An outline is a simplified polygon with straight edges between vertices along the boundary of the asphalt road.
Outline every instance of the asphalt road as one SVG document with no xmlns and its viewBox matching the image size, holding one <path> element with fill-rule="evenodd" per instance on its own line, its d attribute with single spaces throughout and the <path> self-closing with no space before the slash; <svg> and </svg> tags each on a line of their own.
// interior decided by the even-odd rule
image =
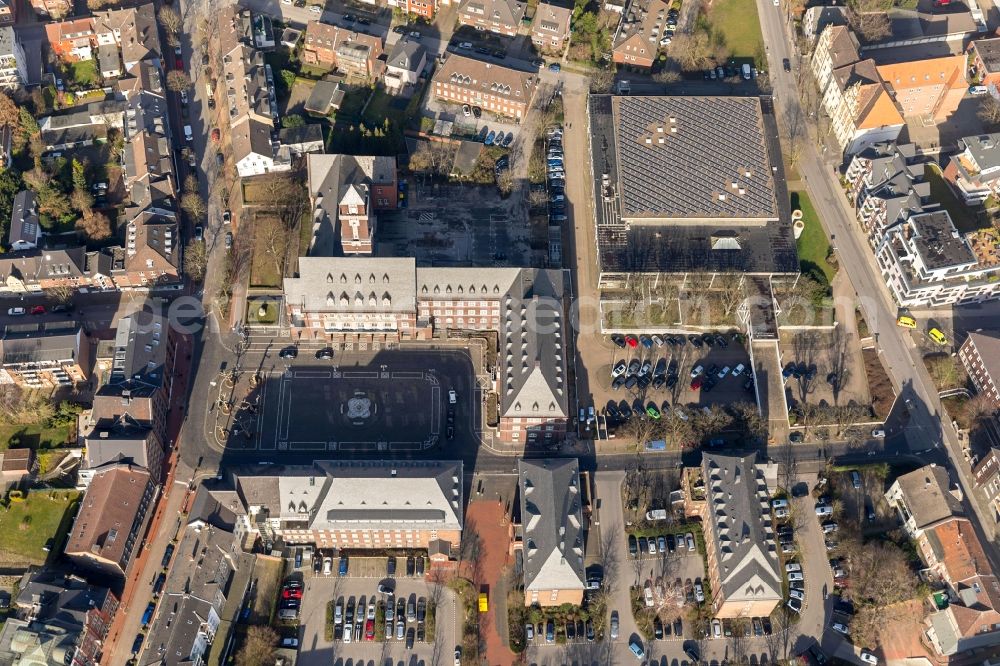
<svg viewBox="0 0 1000 666">
<path fill-rule="evenodd" d="M 909 424 L 905 431 L 906 441 L 912 451 L 931 451 L 943 447 L 953 464 L 948 466 L 954 471 L 969 505 L 977 517 L 976 526 L 993 566 L 997 566 L 996 548 L 993 540 L 994 524 L 975 500 L 968 470 L 962 456 L 957 434 L 944 414 L 937 391 L 922 362 L 920 352 L 904 329 L 894 326 L 898 309 L 882 279 L 866 240 L 856 233 L 855 216 L 840 188 L 834 163 L 824 161 L 808 136 L 802 142 L 798 166 L 814 205 L 822 212 L 821 220 L 829 236 L 836 239 L 840 265 L 850 278 L 869 326 L 874 335 L 898 394 L 902 397 L 910 412 Z M 783 10 L 763 0 L 757 1 L 779 119 L 784 120 L 801 111 L 794 72 L 803 64 L 797 62 L 788 41 Z M 783 70 L 781 61 L 788 57 L 796 65 L 790 73 Z M 830 156 L 838 162 L 841 156 Z"/>
</svg>

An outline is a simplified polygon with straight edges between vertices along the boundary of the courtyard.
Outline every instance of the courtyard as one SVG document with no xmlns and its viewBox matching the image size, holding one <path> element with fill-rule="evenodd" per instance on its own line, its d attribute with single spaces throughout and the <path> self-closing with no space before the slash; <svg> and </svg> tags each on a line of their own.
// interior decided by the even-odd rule
<svg viewBox="0 0 1000 666">
<path fill-rule="evenodd" d="M 381 256 L 414 256 L 420 265 L 448 266 L 544 266 L 547 247 L 547 234 L 533 240 L 524 202 L 517 197 L 502 198 L 496 187 L 454 184 L 423 184 L 418 177 L 410 181 L 408 208 L 379 214 L 379 246 L 376 252 Z"/>
</svg>

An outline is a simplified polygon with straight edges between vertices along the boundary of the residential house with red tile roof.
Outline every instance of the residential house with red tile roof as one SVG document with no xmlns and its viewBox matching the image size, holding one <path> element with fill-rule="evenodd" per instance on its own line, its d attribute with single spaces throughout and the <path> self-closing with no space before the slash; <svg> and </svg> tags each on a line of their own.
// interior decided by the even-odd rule
<svg viewBox="0 0 1000 666">
<path fill-rule="evenodd" d="M 930 570 L 945 583 L 949 606 L 928 615 L 926 635 L 938 653 L 946 656 L 978 647 L 998 644 L 1000 636 L 1000 586 L 971 523 L 967 518 L 956 517 L 926 531 L 918 540 L 921 553 Z"/>
<path fill-rule="evenodd" d="M 433 94 L 439 99 L 458 104 L 468 104 L 507 117 L 523 119 L 526 115 L 538 83 L 537 74 L 453 53 L 437 69 L 432 79 Z"/>
<path fill-rule="evenodd" d="M 968 85 L 965 77 L 966 55 L 960 54 L 951 56 L 913 60 L 894 64 L 876 66 L 879 74 L 888 87 L 890 94 L 899 106 L 904 117 L 917 117 L 939 123 L 947 121 L 957 110 L 959 104 L 968 92 Z"/>
<path fill-rule="evenodd" d="M 346 74 L 366 78 L 378 78 L 384 72 L 383 43 L 381 37 L 351 30 L 317 21 L 312 21 L 308 23 L 302 43 L 302 62 L 311 66 L 328 69 L 337 69 Z"/>
</svg>

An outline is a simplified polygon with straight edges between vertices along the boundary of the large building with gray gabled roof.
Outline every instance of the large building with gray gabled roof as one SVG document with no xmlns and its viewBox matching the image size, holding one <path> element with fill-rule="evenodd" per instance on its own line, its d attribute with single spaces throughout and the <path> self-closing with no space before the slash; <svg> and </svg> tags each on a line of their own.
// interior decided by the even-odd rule
<svg viewBox="0 0 1000 666">
<path fill-rule="evenodd" d="M 559 606 L 565 603 L 578 605 L 582 603 L 585 586 L 584 553 L 585 549 L 580 477 L 578 461 L 574 458 L 561 459 L 519 460 L 518 465 L 521 523 L 523 554 L 524 602 L 526 606 Z"/>
<path fill-rule="evenodd" d="M 763 473 L 755 463 L 754 455 L 717 455 L 705 454 L 700 469 L 705 490 L 705 499 L 700 508 L 707 558 L 707 570 L 712 592 L 712 612 L 716 618 L 767 617 L 782 600 L 782 576 L 773 535 L 767 487 Z"/>
</svg>

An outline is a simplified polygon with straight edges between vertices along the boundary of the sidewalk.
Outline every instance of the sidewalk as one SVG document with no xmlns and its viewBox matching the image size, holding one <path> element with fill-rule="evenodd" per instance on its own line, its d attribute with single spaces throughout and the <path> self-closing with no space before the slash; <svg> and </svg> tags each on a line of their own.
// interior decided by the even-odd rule
<svg viewBox="0 0 1000 666">
<path fill-rule="evenodd" d="M 185 417 L 184 406 L 187 402 L 189 370 L 186 357 L 190 354 L 192 342 L 188 336 L 183 336 L 177 346 L 175 372 L 171 396 L 171 407 L 164 444 L 169 447 L 174 441 L 165 469 L 165 476 L 154 514 L 149 522 L 138 552 L 130 568 L 120 600 L 119 610 L 113 619 L 102 653 L 102 664 L 116 665 L 126 663 L 131 655 L 132 641 L 141 628 L 141 612 L 152 598 L 152 586 L 161 569 L 160 564 L 167 544 L 174 539 L 182 523 L 182 509 L 190 492 L 188 485 L 193 472 L 179 458 L 180 444 L 179 433 Z"/>
</svg>

